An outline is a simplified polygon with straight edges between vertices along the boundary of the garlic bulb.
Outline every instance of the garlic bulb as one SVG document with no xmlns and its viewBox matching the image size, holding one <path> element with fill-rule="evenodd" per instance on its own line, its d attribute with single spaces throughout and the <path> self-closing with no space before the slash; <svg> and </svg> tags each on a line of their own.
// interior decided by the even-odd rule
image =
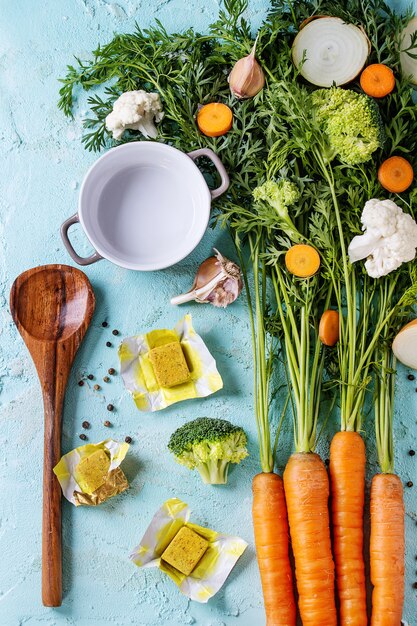
<svg viewBox="0 0 417 626">
<path fill-rule="evenodd" d="M 192 289 L 188 292 L 172 298 L 170 304 L 177 305 L 193 300 L 200 303 L 210 303 L 217 307 L 225 307 L 235 301 L 241 292 L 243 286 L 240 268 L 233 262 L 222 256 L 220 252 L 214 249 L 216 256 L 209 257 L 200 266 L 197 272 Z"/>
<path fill-rule="evenodd" d="M 265 79 L 263 71 L 256 59 L 255 55 L 257 40 L 256 40 L 251 52 L 248 56 L 242 58 L 236 62 L 228 78 L 230 89 L 233 95 L 239 99 L 250 98 L 254 96 L 262 90 L 265 83 Z"/>
</svg>

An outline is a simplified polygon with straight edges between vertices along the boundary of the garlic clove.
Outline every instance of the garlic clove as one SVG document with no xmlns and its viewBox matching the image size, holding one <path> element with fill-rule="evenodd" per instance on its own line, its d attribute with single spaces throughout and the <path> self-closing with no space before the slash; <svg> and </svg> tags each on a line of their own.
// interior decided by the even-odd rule
<svg viewBox="0 0 417 626">
<path fill-rule="evenodd" d="M 194 280 L 193 289 L 199 289 L 201 288 L 218 275 L 221 271 L 221 263 L 216 256 L 212 256 L 202 262 Z"/>
<path fill-rule="evenodd" d="M 230 89 L 233 95 L 239 99 L 250 98 L 254 96 L 263 89 L 265 82 L 264 74 L 262 69 L 255 57 L 257 38 L 250 54 L 237 61 L 232 70 L 228 78 Z"/>
<path fill-rule="evenodd" d="M 224 307 L 236 300 L 242 290 L 243 284 L 240 269 L 237 265 L 222 255 L 215 249 L 216 255 L 208 258 L 200 265 L 195 278 L 192 289 L 188 292 L 175 297 L 171 299 L 171 304 L 176 305 L 194 300 L 200 303 L 210 303 L 215 306 Z"/>
<path fill-rule="evenodd" d="M 215 306 L 224 308 L 235 301 L 240 293 L 241 287 L 236 280 L 230 278 L 226 278 L 223 283 L 217 285 L 216 289 L 213 289 L 209 295 L 207 296 L 206 300 Z"/>
</svg>

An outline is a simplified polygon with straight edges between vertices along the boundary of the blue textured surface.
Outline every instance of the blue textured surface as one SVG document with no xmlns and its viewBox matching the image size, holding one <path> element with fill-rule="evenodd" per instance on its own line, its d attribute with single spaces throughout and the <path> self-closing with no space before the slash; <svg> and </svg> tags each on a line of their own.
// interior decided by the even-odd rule
<svg viewBox="0 0 417 626">
<path fill-rule="evenodd" d="M 12 323 L 7 302 L 10 285 L 17 274 L 30 267 L 47 263 L 71 263 L 58 236 L 61 222 L 76 210 L 79 185 L 94 156 L 84 151 L 80 143 L 83 102 L 74 121 L 68 121 L 56 110 L 58 79 L 74 53 L 85 58 L 97 44 L 107 42 L 115 31 L 131 31 L 136 20 L 145 27 L 157 16 L 172 30 L 192 25 L 203 31 L 219 11 L 215 0 L 118 1 L 100 0 L 2 0 L 0 7 L 0 128 L 1 162 L 0 184 L 1 332 L 0 379 L 0 626 L 36 625 L 118 626 L 139 625 L 262 626 L 264 622 L 261 591 L 254 552 L 250 512 L 252 476 L 258 471 L 255 428 L 252 413 L 252 366 L 247 315 L 242 300 L 225 312 L 194 304 L 180 310 L 169 306 L 169 297 L 188 288 L 197 264 L 209 255 L 213 244 L 233 256 L 232 248 L 225 233 L 209 232 L 194 254 L 176 267 L 156 274 L 141 274 L 120 269 L 104 261 L 86 270 L 96 292 L 97 308 L 91 328 L 75 362 L 66 397 L 63 432 L 63 452 L 79 445 L 81 422 L 86 419 L 93 425 L 87 435 L 92 442 L 110 435 L 120 439 L 129 434 L 135 440 L 124 466 L 132 489 L 100 507 L 77 509 L 63 502 L 64 598 L 61 609 L 45 609 L 40 602 L 42 423 L 41 395 L 35 372 L 25 348 Z M 117 367 L 116 347 L 104 347 L 114 327 L 124 335 L 157 327 L 171 327 L 187 309 L 193 314 L 195 326 L 212 350 L 225 381 L 224 390 L 206 400 L 185 403 L 155 414 L 140 414 L 116 377 L 107 385 L 101 380 L 109 367 Z M 127 558 L 156 510 L 165 499 L 177 495 L 190 504 L 195 522 L 244 537 L 250 544 L 222 591 L 207 605 L 191 604 L 159 570 L 138 571 Z M 225 417 L 245 426 L 250 438 L 251 457 L 232 472 L 227 487 L 211 488 L 201 484 L 198 476 L 175 464 L 165 449 L 170 434 L 183 420 L 202 415 Z M 407 450 L 415 445 L 417 406 L 416 384 L 407 380 L 404 368 L 399 373 L 396 415 L 397 470 L 404 480 L 417 481 L 417 457 L 408 457 Z M 416 626 L 416 592 L 411 586 L 416 577 L 416 497 L 413 489 L 406 491 L 407 523 L 407 593 L 404 617 Z M 250 17 L 256 25 L 266 10 L 266 0 L 251 1 Z M 371 475 L 376 469 L 371 425 L 367 425 Z M 282 463 L 290 453 L 291 428 L 283 442 Z M 78 378 L 92 372 L 97 379 L 79 388 Z M 80 231 L 75 238 L 79 249 L 89 250 Z M 112 415 L 105 410 L 109 401 L 117 407 Z M 105 419 L 113 421 L 111 431 L 102 425 Z M 99 393 L 92 390 L 95 381 L 103 386 Z M 110 328 L 100 327 L 105 318 Z"/>
</svg>

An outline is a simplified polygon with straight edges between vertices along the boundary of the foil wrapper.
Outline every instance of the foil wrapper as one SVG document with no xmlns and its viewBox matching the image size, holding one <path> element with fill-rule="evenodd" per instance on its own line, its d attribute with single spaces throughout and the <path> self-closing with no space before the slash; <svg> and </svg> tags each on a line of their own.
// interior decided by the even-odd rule
<svg viewBox="0 0 417 626">
<path fill-rule="evenodd" d="M 74 449 L 63 456 L 53 470 L 61 486 L 63 494 L 67 500 L 76 506 L 82 505 L 95 506 L 124 491 L 130 486 L 120 466 L 129 448 L 129 443 L 120 443 L 110 439 L 94 444 L 87 444 Z M 77 475 L 77 469 L 81 461 L 91 456 L 99 450 L 103 450 L 109 459 L 108 471 L 104 481 L 93 493 L 79 485 Z"/>
<path fill-rule="evenodd" d="M 129 484 L 123 472 L 120 468 L 117 468 L 109 473 L 106 482 L 91 495 L 81 492 L 74 491 L 74 497 L 76 506 L 80 505 L 95 506 L 111 498 L 128 489 Z"/>
</svg>

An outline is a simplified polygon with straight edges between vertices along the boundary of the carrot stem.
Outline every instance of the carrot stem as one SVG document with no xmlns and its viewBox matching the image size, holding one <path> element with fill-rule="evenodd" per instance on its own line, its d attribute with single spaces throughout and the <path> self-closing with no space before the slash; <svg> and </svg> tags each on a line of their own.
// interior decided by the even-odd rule
<svg viewBox="0 0 417 626">
<path fill-rule="evenodd" d="M 299 322 L 297 327 L 292 304 L 288 296 L 288 290 L 280 267 L 277 263 L 271 270 L 271 278 L 274 290 L 277 309 L 283 332 L 283 343 L 287 359 L 286 365 L 289 379 L 289 387 L 295 408 L 294 417 L 295 449 L 299 452 L 309 452 L 314 450 L 316 443 L 317 423 L 319 414 L 323 367 L 324 363 L 321 343 L 318 337 L 318 328 L 315 324 L 316 312 L 311 309 L 315 303 L 315 296 L 309 285 L 306 286 L 303 303 L 297 312 L 299 316 Z M 331 284 L 327 292 L 324 306 L 329 307 L 332 290 Z"/>
<path fill-rule="evenodd" d="M 274 468 L 273 452 L 271 448 L 269 416 L 268 412 L 269 406 L 268 391 L 271 371 L 268 367 L 266 355 L 266 334 L 264 324 L 264 312 L 266 271 L 263 262 L 259 272 L 260 260 L 260 235 L 255 238 L 250 234 L 248 235 L 254 279 L 254 300 L 249 300 L 251 312 L 254 359 L 255 365 L 254 369 L 256 422 L 258 431 L 261 467 L 263 472 L 272 472 Z M 247 294 L 250 294 L 249 284 L 246 276 L 246 286 Z"/>
</svg>

